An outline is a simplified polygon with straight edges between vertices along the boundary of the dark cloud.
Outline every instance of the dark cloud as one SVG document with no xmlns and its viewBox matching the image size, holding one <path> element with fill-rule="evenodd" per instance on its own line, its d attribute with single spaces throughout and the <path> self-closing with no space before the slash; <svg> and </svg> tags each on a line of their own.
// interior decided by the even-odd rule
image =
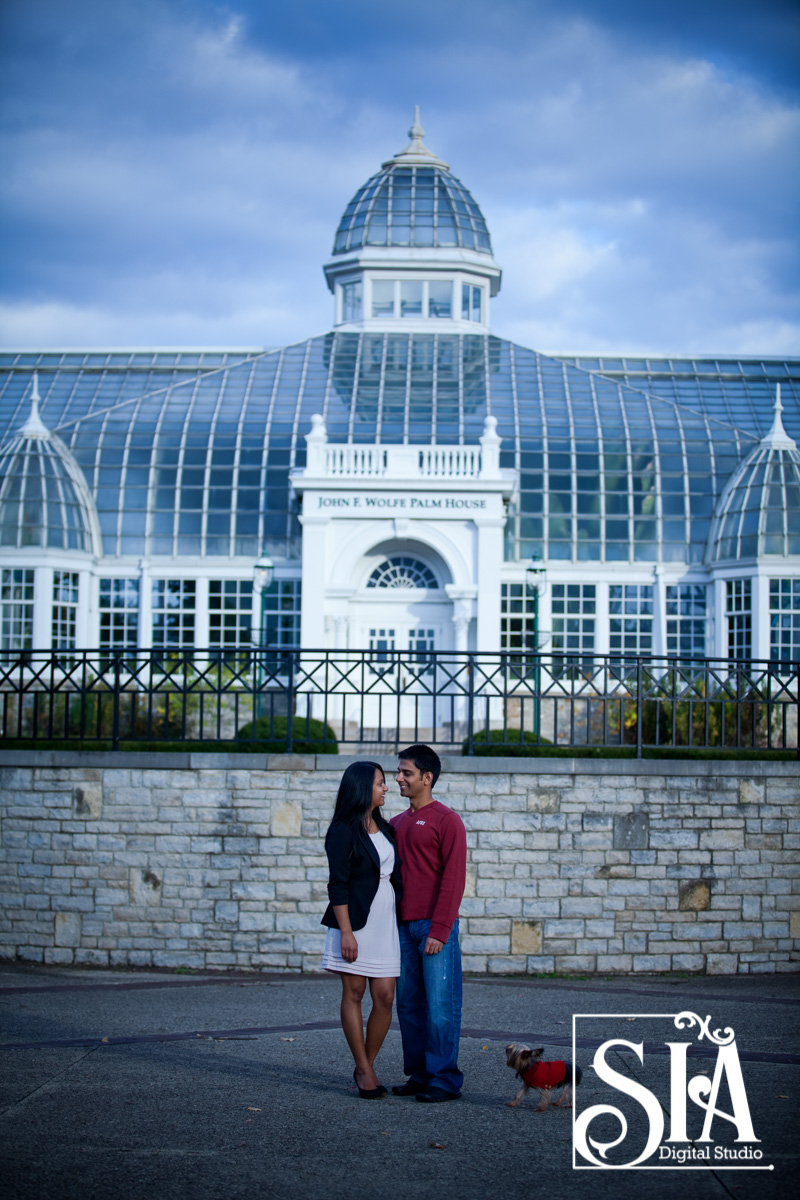
<svg viewBox="0 0 800 1200">
<path fill-rule="evenodd" d="M 795 221 L 800 113 L 784 51 L 796 37 L 797 13 L 774 0 L 756 6 L 702 4 L 546 3 L 411 0 L 402 7 L 313 2 L 292 6 L 141 0 L 130 6 L 82 0 L 7 0 L 0 8 L 4 36 L 2 149 L 6 271 L 1 293 L 6 342 L 255 343 L 274 345 L 321 331 L 331 323 L 331 303 L 320 274 L 340 212 L 360 183 L 402 145 L 414 102 L 422 103 L 429 144 L 449 161 L 483 205 L 506 274 L 494 326 L 540 348 L 711 349 L 725 352 L 800 350 Z"/>
</svg>

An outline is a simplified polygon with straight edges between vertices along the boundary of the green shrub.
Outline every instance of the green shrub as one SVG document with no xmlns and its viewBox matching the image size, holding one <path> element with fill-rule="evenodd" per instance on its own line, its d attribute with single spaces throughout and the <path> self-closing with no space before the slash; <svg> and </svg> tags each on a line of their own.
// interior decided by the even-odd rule
<svg viewBox="0 0 800 1200">
<path fill-rule="evenodd" d="M 478 730 L 473 737 L 472 756 L 521 757 L 534 757 L 553 744 L 547 739 L 539 737 L 532 731 L 510 728 L 489 730 L 488 735 L 485 729 Z M 462 755 L 469 755 L 469 739 L 465 739 L 462 744 Z"/>
<path fill-rule="evenodd" d="M 286 716 L 277 715 L 271 718 L 266 716 L 242 726 L 237 733 L 237 742 L 246 744 L 256 752 L 287 753 L 288 721 Z M 317 719 L 294 716 L 292 720 L 292 752 L 297 754 L 320 753 L 339 754 L 338 743 L 332 728 Z"/>
</svg>

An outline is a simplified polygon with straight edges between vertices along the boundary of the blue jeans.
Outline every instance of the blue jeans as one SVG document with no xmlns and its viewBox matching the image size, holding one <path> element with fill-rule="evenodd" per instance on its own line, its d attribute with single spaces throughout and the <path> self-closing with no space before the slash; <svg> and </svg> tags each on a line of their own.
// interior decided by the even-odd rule
<svg viewBox="0 0 800 1200">
<path fill-rule="evenodd" d="M 458 1093 L 463 1085 L 463 1075 L 457 1065 L 461 1024 L 462 994 L 461 962 L 458 938 L 459 924 L 457 919 L 447 942 L 438 954 L 426 956 L 424 949 L 432 921 L 428 919 L 400 923 L 399 929 L 401 956 L 401 973 L 397 987 L 397 1012 L 401 1030 L 405 1072 L 414 1082 Z"/>
</svg>

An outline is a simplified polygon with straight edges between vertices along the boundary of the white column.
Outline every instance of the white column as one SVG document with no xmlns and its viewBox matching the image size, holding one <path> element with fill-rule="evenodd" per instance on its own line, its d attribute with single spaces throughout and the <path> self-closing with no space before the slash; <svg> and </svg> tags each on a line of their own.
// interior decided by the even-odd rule
<svg viewBox="0 0 800 1200">
<path fill-rule="evenodd" d="M 609 585 L 604 582 L 595 582 L 596 609 L 595 616 L 595 652 L 599 655 L 608 655 L 610 651 L 610 623 L 609 600 Z"/>
<path fill-rule="evenodd" d="M 759 660 L 768 660 L 770 656 L 770 622 L 769 599 L 769 575 L 758 574 L 752 578 L 751 587 L 752 619 L 752 658 Z"/>
<path fill-rule="evenodd" d="M 710 591 L 712 602 L 710 618 L 711 626 L 709 642 L 710 646 L 709 653 L 712 658 L 727 658 L 728 651 L 727 634 L 726 601 L 726 580 L 719 578 L 715 578 L 710 585 Z"/>
<path fill-rule="evenodd" d="M 152 645 L 152 584 L 149 560 L 143 558 L 140 562 L 139 593 L 138 649 L 150 649 Z"/>
<path fill-rule="evenodd" d="M 40 567 L 35 569 L 34 580 L 33 646 L 34 650 L 50 650 L 52 643 L 53 572 L 51 567 Z"/>
<path fill-rule="evenodd" d="M 76 616 L 76 647 L 83 650 L 97 647 L 97 622 L 91 620 L 92 614 L 96 612 L 93 593 L 95 581 L 88 570 L 81 570 L 79 574 L 79 601 Z"/>
<path fill-rule="evenodd" d="M 325 645 L 324 601 L 327 579 L 326 547 L 330 517 L 304 516 L 299 518 L 303 529 L 302 546 L 302 579 L 301 646 L 305 649 L 321 649 Z"/>
<path fill-rule="evenodd" d="M 349 619 L 347 615 L 339 615 L 335 617 L 335 646 L 337 650 L 344 650 L 348 648 L 348 631 Z"/>
<path fill-rule="evenodd" d="M 470 621 L 468 616 L 464 615 L 460 607 L 461 601 L 456 607 L 456 612 L 452 619 L 454 634 L 454 649 L 456 654 L 466 654 L 468 651 L 468 634 Z"/>
<path fill-rule="evenodd" d="M 503 561 L 503 518 L 476 518 L 477 534 L 477 652 L 496 653 L 500 647 L 501 605 L 501 576 Z"/>
<path fill-rule="evenodd" d="M 666 606 L 665 585 L 662 566 L 656 565 L 653 570 L 654 605 L 653 610 L 653 656 L 658 657 L 666 656 Z"/>
<path fill-rule="evenodd" d="M 195 623 L 194 646 L 206 650 L 209 646 L 210 633 L 209 628 L 209 580 L 203 576 L 196 580 L 195 597 Z"/>
</svg>

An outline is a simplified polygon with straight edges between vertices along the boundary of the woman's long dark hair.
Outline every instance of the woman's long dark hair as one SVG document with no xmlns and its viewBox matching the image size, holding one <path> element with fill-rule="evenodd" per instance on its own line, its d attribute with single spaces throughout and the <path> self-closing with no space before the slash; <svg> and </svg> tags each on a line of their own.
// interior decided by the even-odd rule
<svg viewBox="0 0 800 1200">
<path fill-rule="evenodd" d="M 385 780 L 385 775 L 380 765 L 371 761 L 359 761 L 348 766 L 343 774 L 338 790 L 334 812 L 331 824 L 338 822 L 350 824 L 360 824 L 368 830 L 372 809 L 372 802 L 375 770 L 380 771 Z M 374 819 L 380 830 L 393 838 L 393 831 L 377 807 L 374 812 Z"/>
</svg>

